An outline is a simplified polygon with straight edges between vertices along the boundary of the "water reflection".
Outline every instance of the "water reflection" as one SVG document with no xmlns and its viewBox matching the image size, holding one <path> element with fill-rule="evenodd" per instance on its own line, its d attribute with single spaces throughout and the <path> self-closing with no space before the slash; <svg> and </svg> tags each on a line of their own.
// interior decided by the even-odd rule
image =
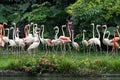
<svg viewBox="0 0 120 80">
<path fill-rule="evenodd" d="M 63 78 L 59 77 L 0 77 L 0 80 L 120 80 L 120 77 L 116 77 L 112 78 L 111 77 L 97 78 L 94 77 L 90 78 L 84 78 L 76 77 L 78 78 L 72 77 L 61 77 Z"/>
</svg>

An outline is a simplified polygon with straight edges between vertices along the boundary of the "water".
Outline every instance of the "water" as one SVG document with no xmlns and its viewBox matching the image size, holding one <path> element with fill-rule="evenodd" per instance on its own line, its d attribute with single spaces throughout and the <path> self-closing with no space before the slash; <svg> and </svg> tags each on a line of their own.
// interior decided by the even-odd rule
<svg viewBox="0 0 120 80">
<path fill-rule="evenodd" d="M 111 77 L 97 78 L 94 77 L 90 78 L 86 78 L 76 77 L 78 78 L 72 77 L 0 77 L 0 80 L 120 80 L 120 77 L 115 77 L 111 78 Z"/>
</svg>

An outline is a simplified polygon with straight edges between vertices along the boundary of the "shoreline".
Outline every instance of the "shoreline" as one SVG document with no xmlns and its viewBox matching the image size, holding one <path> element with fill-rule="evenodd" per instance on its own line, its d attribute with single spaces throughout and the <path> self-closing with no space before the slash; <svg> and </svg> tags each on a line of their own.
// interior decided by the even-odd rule
<svg viewBox="0 0 120 80">
<path fill-rule="evenodd" d="M 112 74 L 108 73 L 104 74 L 92 74 L 94 73 L 88 74 L 65 74 L 51 73 L 47 73 L 41 74 L 39 73 L 34 75 L 33 73 L 33 75 L 26 72 L 19 71 L 11 70 L 0 70 L 0 77 L 26 77 L 30 76 L 35 77 L 120 77 L 120 74 Z"/>
</svg>

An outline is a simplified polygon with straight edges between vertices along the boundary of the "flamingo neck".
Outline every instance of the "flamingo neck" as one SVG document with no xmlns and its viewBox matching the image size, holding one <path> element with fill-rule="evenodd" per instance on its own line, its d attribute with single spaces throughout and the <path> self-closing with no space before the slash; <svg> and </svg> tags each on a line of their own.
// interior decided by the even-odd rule
<svg viewBox="0 0 120 80">
<path fill-rule="evenodd" d="M 42 38 L 45 38 L 43 37 L 44 31 L 44 27 L 43 25 L 42 34 Z"/>
<path fill-rule="evenodd" d="M 114 47 L 115 45 L 115 39 L 116 33 L 114 31 L 114 39 L 113 37 Z"/>
<path fill-rule="evenodd" d="M 12 37 L 14 41 L 16 36 L 15 29 L 13 29 L 13 30 L 13 36 Z"/>
<path fill-rule="evenodd" d="M 28 26 L 29 30 L 28 28 L 28 34 L 30 34 L 31 28 L 32 25 L 30 25 Z"/>
<path fill-rule="evenodd" d="M 82 39 L 84 42 L 85 38 L 85 33 L 83 31 L 83 39 Z"/>
<path fill-rule="evenodd" d="M 65 33 L 62 26 L 62 33 L 64 37 L 65 35 Z"/>
<path fill-rule="evenodd" d="M 70 27 L 72 26 L 68 25 L 69 36 L 71 40 L 71 36 L 72 38 Z"/>
<path fill-rule="evenodd" d="M 33 34 L 34 36 L 34 31 L 35 25 L 33 25 Z"/>
<path fill-rule="evenodd" d="M 109 39 L 110 33 L 108 30 L 108 34 L 107 39 Z"/>
<path fill-rule="evenodd" d="M 72 42 L 74 42 L 74 31 L 72 29 Z"/>
<path fill-rule="evenodd" d="M 105 38 L 105 34 L 106 34 L 107 27 L 105 27 L 104 33 L 103 36 L 103 40 Z"/>
<path fill-rule="evenodd" d="M 55 33 L 55 37 L 53 38 L 57 39 L 57 33 Z"/>
<path fill-rule="evenodd" d="M 13 35 L 13 41 L 16 37 L 16 24 L 14 24 Z"/>
<path fill-rule="evenodd" d="M 95 27 L 93 23 L 93 38 L 95 38 L 94 31 L 94 29 Z"/>
<path fill-rule="evenodd" d="M 55 38 L 56 39 L 58 39 L 59 27 L 56 33 Z"/>
<path fill-rule="evenodd" d="M 18 33 L 19 29 L 17 27 L 16 37 L 20 38 L 19 37 L 19 31 Z"/>
<path fill-rule="evenodd" d="M 97 26 L 96 28 L 98 35 L 98 39 L 100 39 L 100 34 Z"/>
<path fill-rule="evenodd" d="M 7 36 L 9 39 L 9 28 L 7 31 Z"/>
<path fill-rule="evenodd" d="M 27 37 L 29 32 L 28 31 L 27 25 L 24 29 L 25 37 Z"/>
<path fill-rule="evenodd" d="M 120 38 L 120 34 L 117 28 L 117 33 Z"/>
</svg>

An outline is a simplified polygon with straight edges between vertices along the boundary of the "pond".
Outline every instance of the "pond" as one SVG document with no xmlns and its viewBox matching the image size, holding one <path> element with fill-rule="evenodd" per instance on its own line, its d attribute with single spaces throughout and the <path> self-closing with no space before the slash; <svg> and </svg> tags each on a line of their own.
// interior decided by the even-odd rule
<svg viewBox="0 0 120 80">
<path fill-rule="evenodd" d="M 74 77 L 0 77 L 0 80 L 120 80 L 120 77 L 101 77 L 103 78 L 95 77 L 97 78 L 92 77 L 88 78 Z"/>
</svg>

